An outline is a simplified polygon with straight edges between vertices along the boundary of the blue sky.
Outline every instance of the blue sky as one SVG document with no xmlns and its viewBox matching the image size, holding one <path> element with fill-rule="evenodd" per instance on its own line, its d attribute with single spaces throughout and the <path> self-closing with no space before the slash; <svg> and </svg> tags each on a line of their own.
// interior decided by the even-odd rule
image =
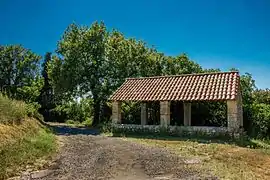
<svg viewBox="0 0 270 180">
<path fill-rule="evenodd" d="M 48 51 L 55 51 L 57 43 L 67 26 L 73 22 L 84 25 L 89 25 L 94 21 L 99 20 L 103 20 L 109 29 L 115 28 L 122 32 L 129 37 L 134 37 L 146 41 L 149 45 L 153 45 L 160 51 L 168 55 L 177 55 L 184 52 L 188 54 L 190 58 L 206 68 L 219 68 L 226 71 L 233 67 L 240 69 L 241 73 L 248 72 L 252 74 L 259 88 L 270 88 L 270 0 L 228 0 L 224 1 L 214 0 L 140 0 L 129 1 L 121 0 L 108 1 L 104 0 L 100 1 L 82 0 L 71 1 L 63 0 L 0 0 L 0 15 L 1 19 L 0 34 L 0 44 L 20 44 L 43 56 Z"/>
</svg>

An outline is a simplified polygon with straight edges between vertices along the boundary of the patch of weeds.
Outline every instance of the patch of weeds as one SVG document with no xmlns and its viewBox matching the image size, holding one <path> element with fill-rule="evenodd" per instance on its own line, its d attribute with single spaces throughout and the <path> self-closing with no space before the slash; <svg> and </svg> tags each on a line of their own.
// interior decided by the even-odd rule
<svg viewBox="0 0 270 180">
<path fill-rule="evenodd" d="M 70 120 L 66 120 L 66 124 L 71 125 L 77 126 L 80 125 L 80 122 L 69 119 Z"/>
<path fill-rule="evenodd" d="M 24 102 L 20 101 L 12 100 L 5 96 L 0 93 L 0 123 L 3 124 L 19 124 L 27 115 L 27 110 L 26 106 L 27 106 Z"/>
<path fill-rule="evenodd" d="M 83 125 L 87 127 L 91 127 L 93 122 L 93 120 L 91 118 L 87 117 L 85 121 L 82 122 L 82 126 Z"/>
<path fill-rule="evenodd" d="M 15 143 L 0 147 L 0 179 L 4 179 L 11 176 L 15 175 L 24 167 L 29 164 L 33 164 L 38 158 L 43 157 L 49 156 L 56 151 L 56 143 L 54 135 L 47 130 L 41 129 L 37 134 L 29 136 L 27 136 L 19 140 Z"/>
</svg>

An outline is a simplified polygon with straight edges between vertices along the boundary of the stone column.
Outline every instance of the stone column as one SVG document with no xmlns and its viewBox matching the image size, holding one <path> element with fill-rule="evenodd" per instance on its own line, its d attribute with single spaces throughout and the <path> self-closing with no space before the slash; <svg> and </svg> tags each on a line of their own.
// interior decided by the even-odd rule
<svg viewBox="0 0 270 180">
<path fill-rule="evenodd" d="M 227 103 L 227 116 L 228 126 L 229 130 L 235 131 L 239 130 L 239 128 L 243 126 L 243 117 L 242 104 L 242 100 L 241 95 L 238 95 L 237 99 L 235 100 L 228 100 Z"/>
<path fill-rule="evenodd" d="M 191 126 L 191 103 L 184 103 L 184 126 Z"/>
<path fill-rule="evenodd" d="M 170 125 L 170 101 L 160 101 L 160 125 L 166 127 Z"/>
<path fill-rule="evenodd" d="M 146 125 L 147 123 L 148 116 L 147 107 L 147 103 L 146 102 L 142 102 L 141 105 L 141 125 Z"/>
<path fill-rule="evenodd" d="M 113 101 L 112 106 L 112 123 L 116 124 L 119 123 L 120 125 L 121 121 L 121 102 L 119 101 Z"/>
<path fill-rule="evenodd" d="M 240 125 L 240 127 L 243 127 L 243 107 L 241 106 L 243 106 L 242 102 L 242 98 L 241 94 L 239 95 L 238 96 L 238 110 Z"/>
</svg>

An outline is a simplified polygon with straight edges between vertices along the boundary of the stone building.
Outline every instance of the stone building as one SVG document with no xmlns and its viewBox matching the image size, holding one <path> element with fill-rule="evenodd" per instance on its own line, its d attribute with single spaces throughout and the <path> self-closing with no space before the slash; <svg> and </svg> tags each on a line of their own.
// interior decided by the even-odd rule
<svg viewBox="0 0 270 180">
<path fill-rule="evenodd" d="M 218 72 L 216 73 L 211 73 L 191 74 L 168 76 L 133 78 L 128 78 L 113 94 L 110 99 L 112 102 L 112 120 L 114 124 L 121 124 L 121 102 L 126 101 L 137 101 L 141 102 L 141 125 L 147 125 L 147 108 L 146 103 L 150 101 L 160 101 L 160 126 L 164 126 L 166 127 L 170 126 L 170 105 L 171 101 L 180 101 L 184 103 L 184 126 L 191 126 L 191 103 L 201 101 L 227 101 L 227 117 L 228 125 L 227 130 L 232 131 L 238 131 L 243 125 L 242 100 L 240 85 L 240 77 L 238 72 Z"/>
</svg>

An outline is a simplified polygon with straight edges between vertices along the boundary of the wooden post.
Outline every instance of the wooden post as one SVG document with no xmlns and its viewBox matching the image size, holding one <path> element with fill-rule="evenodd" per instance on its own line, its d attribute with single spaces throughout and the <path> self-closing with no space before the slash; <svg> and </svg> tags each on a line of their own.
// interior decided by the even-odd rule
<svg viewBox="0 0 270 180">
<path fill-rule="evenodd" d="M 112 104 L 112 123 L 117 124 L 117 123 L 121 123 L 121 102 L 119 101 L 114 101 Z"/>
<path fill-rule="evenodd" d="M 141 125 L 146 125 L 147 123 L 148 116 L 147 107 L 147 103 L 146 102 L 142 102 L 141 105 Z"/>
<path fill-rule="evenodd" d="M 160 125 L 166 127 L 170 125 L 170 101 L 160 101 Z"/>
<path fill-rule="evenodd" d="M 184 103 L 184 126 L 191 126 L 191 103 Z"/>
</svg>

